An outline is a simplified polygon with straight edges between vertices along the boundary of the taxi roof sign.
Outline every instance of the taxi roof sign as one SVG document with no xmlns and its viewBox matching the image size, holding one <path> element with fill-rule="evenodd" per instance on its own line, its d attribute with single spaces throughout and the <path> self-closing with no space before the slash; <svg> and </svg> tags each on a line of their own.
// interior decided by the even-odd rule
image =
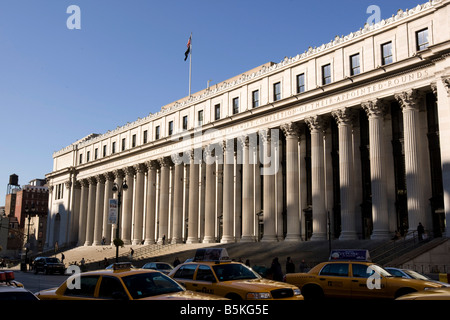
<svg viewBox="0 0 450 320">
<path fill-rule="evenodd" d="M 369 250 L 363 249 L 335 249 L 330 251 L 329 261 L 363 261 L 370 262 L 371 260 L 369 252 Z"/>
<path fill-rule="evenodd" d="M 229 261 L 230 259 L 227 250 L 224 248 L 201 248 L 196 250 L 196 253 L 193 261 Z"/>
</svg>

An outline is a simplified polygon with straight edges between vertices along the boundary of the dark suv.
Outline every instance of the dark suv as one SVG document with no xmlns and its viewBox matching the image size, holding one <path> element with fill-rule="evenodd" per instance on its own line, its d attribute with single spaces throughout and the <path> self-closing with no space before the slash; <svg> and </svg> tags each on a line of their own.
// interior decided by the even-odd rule
<svg viewBox="0 0 450 320">
<path fill-rule="evenodd" d="M 37 257 L 34 261 L 33 265 L 34 267 L 34 273 L 36 274 L 41 271 L 47 274 L 57 273 L 64 274 L 66 269 L 64 264 L 57 258 L 53 257 Z"/>
</svg>

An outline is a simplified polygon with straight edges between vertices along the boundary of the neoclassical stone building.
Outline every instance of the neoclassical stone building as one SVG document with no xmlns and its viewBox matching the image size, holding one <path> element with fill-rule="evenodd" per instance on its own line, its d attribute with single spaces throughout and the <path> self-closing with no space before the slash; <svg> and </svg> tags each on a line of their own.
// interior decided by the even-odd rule
<svg viewBox="0 0 450 320">
<path fill-rule="evenodd" d="M 103 134 L 92 134 L 53 154 L 53 171 L 47 175 L 50 191 L 47 237 L 47 245 L 74 243 L 81 245 L 99 245 L 104 237 L 108 245 L 116 235 L 116 226 L 108 223 L 108 201 L 119 193 L 112 191 L 114 183 L 120 187 L 126 182 L 127 189 L 123 190 L 119 229 L 121 239 L 127 244 L 166 242 L 176 243 L 326 240 L 329 232 L 335 239 L 389 239 L 395 231 L 414 232 L 419 222 L 436 235 L 450 237 L 450 19 L 450 0 L 433 0 L 406 11 L 400 10 L 390 18 L 362 28 L 346 36 L 337 36 L 328 43 L 279 62 L 266 64 L 163 107 L 161 111 Z"/>
</svg>

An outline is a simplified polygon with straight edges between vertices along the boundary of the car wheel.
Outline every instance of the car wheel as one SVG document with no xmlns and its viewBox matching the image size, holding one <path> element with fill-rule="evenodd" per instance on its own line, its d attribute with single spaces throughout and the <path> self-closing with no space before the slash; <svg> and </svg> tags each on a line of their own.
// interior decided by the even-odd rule
<svg viewBox="0 0 450 320">
<path fill-rule="evenodd" d="M 324 294 L 323 289 L 316 285 L 306 285 L 308 286 L 304 286 L 301 291 L 303 296 L 305 300 L 319 300 L 324 298 Z"/>
</svg>

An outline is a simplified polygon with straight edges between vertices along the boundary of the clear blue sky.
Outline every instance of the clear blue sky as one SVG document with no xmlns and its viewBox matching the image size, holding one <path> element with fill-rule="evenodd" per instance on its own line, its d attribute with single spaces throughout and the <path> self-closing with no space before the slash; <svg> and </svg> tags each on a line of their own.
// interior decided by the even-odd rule
<svg viewBox="0 0 450 320">
<path fill-rule="evenodd" d="M 183 59 L 189 34 L 193 32 L 193 54 L 192 93 L 204 89 L 210 79 L 215 84 L 270 61 L 279 62 L 286 56 L 291 57 L 303 52 L 310 46 L 319 46 L 330 41 L 337 35 L 346 35 L 362 27 L 370 15 L 366 13 L 368 5 L 379 5 L 382 19 L 388 18 L 399 9 L 412 8 L 427 0 L 343 0 L 339 1 L 261 0 L 193 0 L 189 1 L 157 0 L 0 0 L 0 207 L 4 204 L 9 175 L 14 173 L 19 176 L 19 184 L 23 185 L 52 171 L 52 153 L 91 133 L 102 133 L 160 110 L 161 106 L 187 96 L 189 63 Z M 81 10 L 81 30 L 69 30 L 65 23 L 71 15 L 65 12 L 70 5 L 77 5 Z"/>
</svg>

